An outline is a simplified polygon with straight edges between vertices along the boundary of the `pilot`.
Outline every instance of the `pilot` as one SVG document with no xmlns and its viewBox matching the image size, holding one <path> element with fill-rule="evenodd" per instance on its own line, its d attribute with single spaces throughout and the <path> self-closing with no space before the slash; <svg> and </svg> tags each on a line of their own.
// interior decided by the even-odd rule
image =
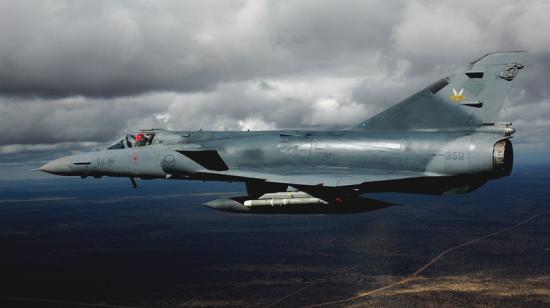
<svg viewBox="0 0 550 308">
<path fill-rule="evenodd" d="M 142 146 L 146 144 L 146 139 L 144 134 L 142 133 L 138 133 L 136 136 L 136 146 Z"/>
</svg>

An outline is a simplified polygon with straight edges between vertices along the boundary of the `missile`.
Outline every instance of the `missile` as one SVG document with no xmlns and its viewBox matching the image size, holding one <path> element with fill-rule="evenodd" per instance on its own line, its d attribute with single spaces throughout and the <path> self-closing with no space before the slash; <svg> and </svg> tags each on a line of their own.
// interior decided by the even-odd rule
<svg viewBox="0 0 550 308">
<path fill-rule="evenodd" d="M 234 212 L 249 212 L 253 210 L 262 210 L 268 208 L 279 208 L 301 206 L 327 205 L 329 203 L 319 198 L 313 197 L 303 192 L 284 192 L 268 193 L 263 195 L 257 199 L 252 199 L 248 196 L 225 199 L 220 199 L 208 202 L 204 204 L 205 206 L 213 209 Z"/>
<path fill-rule="evenodd" d="M 310 205 L 329 204 L 325 201 L 317 198 L 292 198 L 270 199 L 246 200 L 243 204 L 247 207 L 263 207 L 268 206 L 275 207 L 280 207 L 298 205 Z"/>
<path fill-rule="evenodd" d="M 321 199 L 317 198 L 311 196 L 306 193 L 298 191 L 299 192 L 283 192 L 269 193 L 262 195 L 259 199 L 255 200 L 244 200 L 243 205 L 251 208 L 256 207 L 264 207 L 268 206 L 275 207 L 275 206 L 280 207 L 298 205 L 314 205 L 327 204 L 329 203 Z"/>
</svg>

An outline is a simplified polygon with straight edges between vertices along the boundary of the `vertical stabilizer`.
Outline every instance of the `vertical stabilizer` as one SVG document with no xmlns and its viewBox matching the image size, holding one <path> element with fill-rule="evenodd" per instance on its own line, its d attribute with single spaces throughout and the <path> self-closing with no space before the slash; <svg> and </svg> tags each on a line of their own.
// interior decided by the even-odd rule
<svg viewBox="0 0 550 308">
<path fill-rule="evenodd" d="M 502 106 L 508 95 L 511 85 L 522 66 L 524 51 L 515 52 L 499 52 L 488 54 L 458 70 L 453 74 L 436 82 L 399 103 L 383 111 L 357 126 L 357 129 L 410 129 L 468 127 L 473 127 L 496 122 Z"/>
</svg>

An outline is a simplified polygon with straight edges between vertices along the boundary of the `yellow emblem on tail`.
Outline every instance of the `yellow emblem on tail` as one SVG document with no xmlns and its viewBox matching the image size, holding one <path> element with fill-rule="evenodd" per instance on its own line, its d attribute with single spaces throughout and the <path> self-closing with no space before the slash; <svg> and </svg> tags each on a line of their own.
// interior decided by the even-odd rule
<svg viewBox="0 0 550 308">
<path fill-rule="evenodd" d="M 456 102 L 460 102 L 465 100 L 465 96 L 463 94 L 464 90 L 463 88 L 459 91 L 457 92 L 454 87 L 452 90 L 453 91 L 453 95 L 450 96 L 450 99 Z"/>
</svg>

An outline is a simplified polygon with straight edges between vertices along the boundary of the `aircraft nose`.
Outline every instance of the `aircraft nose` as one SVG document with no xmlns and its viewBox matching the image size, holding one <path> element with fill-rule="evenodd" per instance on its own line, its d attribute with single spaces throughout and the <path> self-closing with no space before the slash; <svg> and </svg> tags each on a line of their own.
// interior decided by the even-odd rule
<svg viewBox="0 0 550 308">
<path fill-rule="evenodd" d="M 69 157 L 65 157 L 54 160 L 47 163 L 37 170 L 42 171 L 48 173 L 59 175 L 65 175 L 70 174 L 72 170 L 71 171 L 70 166 L 72 162 L 71 156 L 67 156 Z"/>
</svg>

